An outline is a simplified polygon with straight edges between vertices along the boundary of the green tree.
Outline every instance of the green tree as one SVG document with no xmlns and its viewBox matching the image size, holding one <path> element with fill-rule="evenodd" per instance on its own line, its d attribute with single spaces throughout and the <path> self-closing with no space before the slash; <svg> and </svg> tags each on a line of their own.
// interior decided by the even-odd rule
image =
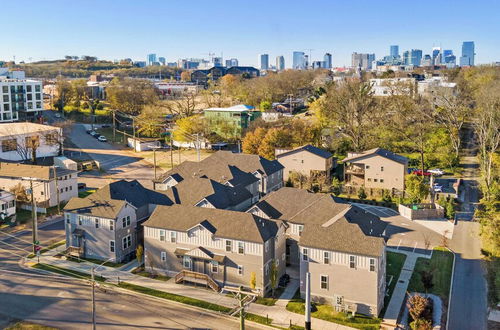
<svg viewBox="0 0 500 330">
<path fill-rule="evenodd" d="M 178 141 L 192 142 L 196 140 L 195 134 L 204 135 L 208 132 L 208 128 L 207 124 L 205 120 L 202 116 L 197 115 L 193 116 L 181 118 L 176 121 L 176 127 L 174 130 L 174 139 Z"/>
<path fill-rule="evenodd" d="M 424 183 L 424 179 L 420 176 L 415 175 L 411 174 L 406 176 L 405 181 L 405 190 L 406 196 L 410 199 L 411 203 L 420 203 L 424 199 L 425 199 L 429 192 L 428 186 Z"/>
<path fill-rule="evenodd" d="M 357 194 L 358 198 L 363 200 L 367 198 L 367 193 L 366 195 L 365 187 L 363 186 L 361 186 L 358 190 Z"/>
<path fill-rule="evenodd" d="M 143 111 L 136 118 L 136 122 L 139 127 L 137 131 L 140 134 L 149 137 L 158 137 L 164 125 L 163 119 L 158 115 L 157 108 L 151 105 L 147 105 L 149 106 L 144 107 Z"/>
<path fill-rule="evenodd" d="M 271 263 L 270 274 L 270 281 L 272 292 L 272 296 L 274 299 L 275 292 L 276 287 L 277 289 L 278 279 L 279 273 L 277 265 L 275 260 L 274 259 Z"/>
<path fill-rule="evenodd" d="M 272 109 L 272 105 L 271 102 L 267 101 L 261 101 L 260 104 L 260 110 L 264 112 L 265 111 L 271 110 Z"/>
<path fill-rule="evenodd" d="M 158 97 L 153 85 L 150 81 L 141 79 L 121 78 L 114 78 L 108 85 L 107 90 L 106 88 L 107 100 L 113 109 L 119 110 L 132 115 L 138 115 L 146 105 L 150 105 L 156 103 Z"/>
<path fill-rule="evenodd" d="M 340 195 L 340 194 L 342 191 L 342 184 L 338 178 L 334 177 L 331 183 L 332 193 L 336 196 Z"/>
</svg>

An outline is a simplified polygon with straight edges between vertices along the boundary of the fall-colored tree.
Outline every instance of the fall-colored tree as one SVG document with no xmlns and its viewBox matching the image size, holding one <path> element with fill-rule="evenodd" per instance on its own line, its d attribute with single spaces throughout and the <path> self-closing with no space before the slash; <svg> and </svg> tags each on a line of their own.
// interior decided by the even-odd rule
<svg viewBox="0 0 500 330">
<path fill-rule="evenodd" d="M 242 142 L 242 149 L 243 153 L 252 154 L 258 154 L 258 150 L 267 132 L 267 130 L 263 128 L 259 127 L 253 131 L 248 132 L 245 136 Z"/>
<path fill-rule="evenodd" d="M 420 203 L 424 199 L 425 199 L 429 192 L 429 188 L 424 182 L 423 177 L 411 174 L 406 176 L 405 181 L 405 194 L 409 199 L 411 203 Z"/>
<path fill-rule="evenodd" d="M 182 81 L 187 82 L 191 81 L 191 73 L 188 71 L 183 71 L 182 73 L 181 71 L 181 75 L 180 77 Z"/>
</svg>

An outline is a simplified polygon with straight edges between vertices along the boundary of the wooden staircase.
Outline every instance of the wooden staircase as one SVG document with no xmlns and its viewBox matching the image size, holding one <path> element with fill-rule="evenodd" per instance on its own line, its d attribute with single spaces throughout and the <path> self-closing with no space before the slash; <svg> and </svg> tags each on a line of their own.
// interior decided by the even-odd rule
<svg viewBox="0 0 500 330">
<path fill-rule="evenodd" d="M 202 273 L 195 272 L 187 270 L 183 270 L 181 271 L 175 275 L 174 279 L 177 284 L 187 280 L 188 282 L 190 279 L 201 280 L 205 282 L 206 282 L 207 287 L 209 287 L 216 292 L 220 292 L 221 288 L 213 278 L 206 274 Z"/>
</svg>

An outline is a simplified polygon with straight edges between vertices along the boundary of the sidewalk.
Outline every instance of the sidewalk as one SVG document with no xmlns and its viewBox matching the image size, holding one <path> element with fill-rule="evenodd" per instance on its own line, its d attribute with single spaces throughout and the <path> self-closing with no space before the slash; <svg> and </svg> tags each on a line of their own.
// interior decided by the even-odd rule
<svg viewBox="0 0 500 330">
<path fill-rule="evenodd" d="M 430 256 L 422 254 L 388 248 L 387 251 L 392 251 L 405 254 L 407 256 L 399 277 L 384 315 L 383 323 L 390 325 L 397 326 L 398 317 L 405 298 L 407 290 L 416 262 L 417 258 L 422 257 L 426 258 L 430 258 Z"/>
<path fill-rule="evenodd" d="M 133 274 L 129 271 L 120 270 L 120 268 L 116 268 L 101 266 L 88 262 L 83 262 L 79 263 L 55 258 L 53 256 L 65 249 L 63 245 L 40 256 L 40 262 L 59 267 L 90 274 L 92 268 L 95 268 L 95 275 L 100 275 L 106 278 L 109 283 L 125 282 L 157 290 L 202 300 L 227 307 L 232 308 L 236 307 L 238 304 L 236 300 L 222 293 L 217 293 L 211 290 L 200 287 L 198 288 L 175 283 L 173 278 L 167 281 L 161 281 Z M 304 325 L 304 316 L 286 310 L 284 302 L 279 305 L 271 306 L 267 306 L 254 303 L 247 307 L 246 311 L 250 313 L 257 314 L 264 317 L 268 317 L 273 320 L 272 325 L 288 328 L 290 324 L 299 325 Z M 312 328 L 324 330 L 330 329 L 335 330 L 346 330 L 352 328 L 338 324 L 314 318 L 312 318 Z M 281 297 L 288 299 L 293 297 L 295 290 L 291 294 L 292 288 L 289 291 L 285 290 Z M 133 263 L 129 263 L 121 268 L 133 269 Z M 291 281 L 290 285 L 296 288 L 297 286 Z"/>
</svg>

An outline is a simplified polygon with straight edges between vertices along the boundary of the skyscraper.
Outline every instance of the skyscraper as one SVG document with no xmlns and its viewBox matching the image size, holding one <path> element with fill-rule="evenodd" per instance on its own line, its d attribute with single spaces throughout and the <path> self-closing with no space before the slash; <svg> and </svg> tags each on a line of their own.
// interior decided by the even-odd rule
<svg viewBox="0 0 500 330">
<path fill-rule="evenodd" d="M 372 63 L 375 59 L 375 54 L 358 53 L 354 52 L 352 55 L 352 67 L 356 69 L 369 70 L 372 68 Z"/>
<path fill-rule="evenodd" d="M 410 51 L 404 51 L 403 54 L 403 65 L 410 65 L 411 60 L 410 59 Z"/>
<path fill-rule="evenodd" d="M 442 61 L 442 51 L 440 47 L 433 47 L 432 52 L 432 65 L 440 65 Z"/>
<path fill-rule="evenodd" d="M 412 49 L 410 52 L 410 65 L 419 66 L 421 65 L 422 55 L 422 50 L 416 49 Z"/>
<path fill-rule="evenodd" d="M 156 54 L 152 53 L 154 54 L 148 54 L 147 57 L 147 61 L 146 59 L 147 66 L 151 66 L 152 65 L 156 62 L 157 62 Z"/>
<path fill-rule="evenodd" d="M 474 66 L 475 48 L 474 42 L 472 41 L 464 41 L 462 45 L 462 55 L 460 58 L 460 66 Z"/>
<path fill-rule="evenodd" d="M 325 53 L 323 63 L 324 61 L 323 68 L 330 69 L 332 68 L 332 55 L 329 53 Z"/>
<path fill-rule="evenodd" d="M 295 51 L 293 53 L 293 64 L 292 68 L 301 70 L 306 68 L 305 61 L 305 52 Z"/>
<path fill-rule="evenodd" d="M 261 54 L 260 57 L 260 69 L 263 70 L 268 70 L 269 68 L 269 55 L 267 54 Z"/>
<path fill-rule="evenodd" d="M 399 56 L 399 46 L 397 45 L 391 45 L 390 48 L 390 56 L 394 58 L 400 57 Z"/>
<path fill-rule="evenodd" d="M 285 68 L 285 61 L 284 56 L 277 56 L 276 59 L 276 70 L 279 71 L 283 71 Z"/>
<path fill-rule="evenodd" d="M 166 61 L 165 57 L 160 57 L 159 56 L 158 61 L 161 65 L 166 65 Z"/>
</svg>

